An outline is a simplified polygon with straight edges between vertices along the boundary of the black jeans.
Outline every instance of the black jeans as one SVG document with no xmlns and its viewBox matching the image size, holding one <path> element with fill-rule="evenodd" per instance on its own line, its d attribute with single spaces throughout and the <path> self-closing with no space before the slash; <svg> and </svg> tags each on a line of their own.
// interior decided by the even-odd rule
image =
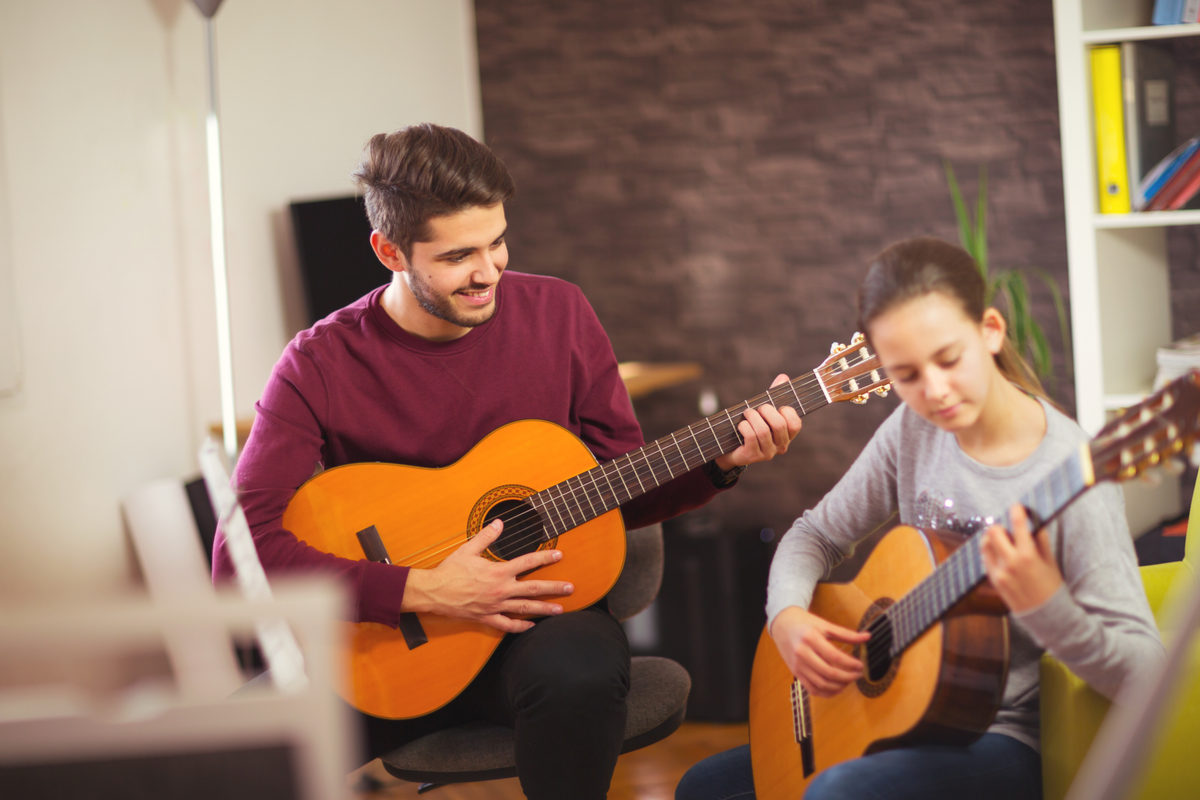
<svg viewBox="0 0 1200 800">
<path fill-rule="evenodd" d="M 515 728 L 517 772 L 523 791 L 530 800 L 573 798 L 581 800 L 605 798 L 623 739 L 630 668 L 630 655 L 625 633 L 619 622 L 601 605 L 540 620 L 529 632 L 506 636 L 479 675 L 458 698 L 432 714 L 412 720 L 385 720 L 358 713 L 364 724 L 367 762 L 429 732 L 471 720 L 485 720 Z"/>
</svg>

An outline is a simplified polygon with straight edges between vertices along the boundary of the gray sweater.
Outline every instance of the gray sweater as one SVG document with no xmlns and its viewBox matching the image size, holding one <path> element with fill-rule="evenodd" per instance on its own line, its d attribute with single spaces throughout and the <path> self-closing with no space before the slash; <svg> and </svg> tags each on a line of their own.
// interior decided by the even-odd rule
<svg viewBox="0 0 1200 800">
<path fill-rule="evenodd" d="M 808 607 L 816 583 L 853 551 L 856 544 L 881 525 L 903 524 L 972 534 L 1003 518 L 1009 506 L 1027 494 L 1042 478 L 1080 448 L 1088 437 L 1076 423 L 1044 402 L 1048 431 L 1035 452 L 1019 464 L 1003 467 L 983 465 L 962 452 L 952 434 L 942 431 L 903 405 L 887 418 L 846 474 L 816 506 L 797 519 L 780 543 L 771 566 L 766 611 L 769 622 L 788 606 Z M 1102 694 L 1112 699 L 1124 680 L 1158 665 L 1165 653 L 1142 587 L 1119 486 L 1106 482 L 1081 496 L 1048 529 L 1067 584 L 1040 607 L 1010 617 L 1011 659 L 1002 705 L 989 731 L 1004 733 L 1038 749 L 1038 659 L 1046 649 Z"/>
</svg>

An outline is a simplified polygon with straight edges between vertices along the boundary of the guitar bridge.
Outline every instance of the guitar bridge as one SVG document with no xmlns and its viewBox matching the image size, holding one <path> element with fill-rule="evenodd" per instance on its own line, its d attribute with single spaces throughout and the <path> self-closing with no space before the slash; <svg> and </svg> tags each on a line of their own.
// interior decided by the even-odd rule
<svg viewBox="0 0 1200 800">
<path fill-rule="evenodd" d="M 356 535 L 367 559 L 378 563 L 391 564 L 391 560 L 377 528 L 373 525 L 358 531 Z M 397 624 L 410 650 L 427 643 L 428 639 L 419 618 L 415 613 L 405 612 L 400 614 Z"/>
<path fill-rule="evenodd" d="M 800 749 L 803 773 L 805 779 L 815 773 L 811 724 L 812 718 L 808 694 L 797 678 L 791 682 L 791 702 L 793 713 L 793 723 L 796 742 Z"/>
</svg>

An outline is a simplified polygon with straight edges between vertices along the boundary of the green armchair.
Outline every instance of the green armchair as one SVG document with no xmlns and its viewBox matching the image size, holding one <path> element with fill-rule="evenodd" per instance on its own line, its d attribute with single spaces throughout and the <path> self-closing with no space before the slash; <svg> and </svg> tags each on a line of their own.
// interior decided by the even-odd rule
<svg viewBox="0 0 1200 800">
<path fill-rule="evenodd" d="M 1046 653 L 1041 660 L 1041 728 L 1044 800 L 1060 800 L 1064 798 L 1109 708 L 1109 701 L 1068 670 L 1061 662 Z M 1179 693 L 1162 716 L 1145 770 L 1130 798 L 1168 798 L 1196 796 L 1200 788 L 1200 759 L 1194 751 L 1194 742 L 1200 741 L 1200 638 L 1192 642 L 1186 675 L 1181 682 Z M 1164 622 L 1163 613 L 1169 606 L 1168 598 L 1172 590 L 1186 589 L 1200 562 L 1200 483 L 1198 479 L 1192 501 L 1185 541 L 1185 554 L 1182 561 L 1140 567 L 1147 596 L 1161 628 Z M 1170 645 L 1172 632 L 1163 628 L 1164 640 Z"/>
</svg>

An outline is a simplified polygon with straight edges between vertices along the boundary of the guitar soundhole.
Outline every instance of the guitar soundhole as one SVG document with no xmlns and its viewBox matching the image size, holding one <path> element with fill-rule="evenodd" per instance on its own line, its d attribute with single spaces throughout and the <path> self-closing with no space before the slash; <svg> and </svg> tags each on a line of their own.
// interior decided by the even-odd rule
<svg viewBox="0 0 1200 800">
<path fill-rule="evenodd" d="M 509 560 L 524 554 L 551 547 L 554 540 L 548 539 L 540 516 L 530 504 L 522 500 L 511 499 L 502 501 L 492 506 L 486 513 L 483 520 L 483 526 L 498 518 L 502 519 L 504 524 L 503 531 L 495 543 L 486 551 L 488 555 L 497 560 Z"/>
<path fill-rule="evenodd" d="M 866 697 L 875 697 L 886 691 L 897 671 L 900 659 L 892 656 L 891 647 L 893 639 L 892 620 L 884 611 L 895 602 L 890 598 L 880 598 L 869 607 L 860 621 L 858 630 L 869 630 L 872 635 L 867 643 L 855 647 L 854 655 L 864 663 L 864 675 L 856 682 L 859 689 Z"/>
</svg>

